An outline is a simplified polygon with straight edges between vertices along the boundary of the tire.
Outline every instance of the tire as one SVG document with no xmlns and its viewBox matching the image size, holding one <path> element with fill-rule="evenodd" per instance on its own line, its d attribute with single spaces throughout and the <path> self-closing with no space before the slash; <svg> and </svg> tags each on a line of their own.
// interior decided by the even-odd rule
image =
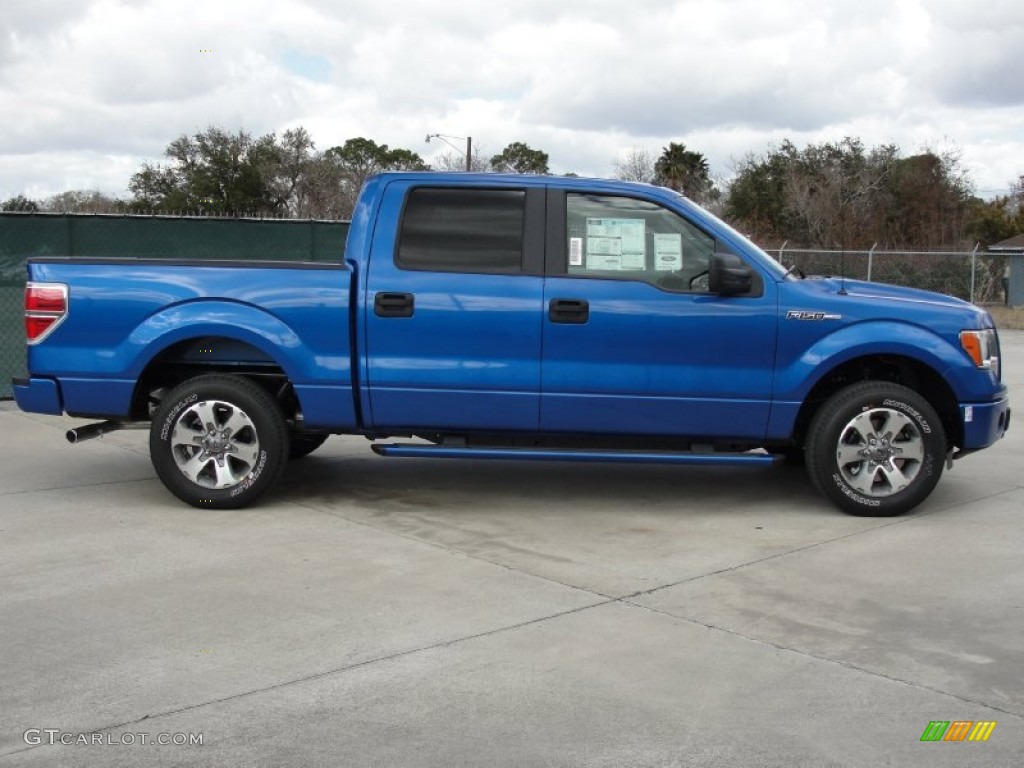
<svg viewBox="0 0 1024 768">
<path fill-rule="evenodd" d="M 835 393 L 819 408 L 810 425 L 805 451 L 808 473 L 816 488 L 846 513 L 857 516 L 886 517 L 905 513 L 926 499 L 941 477 L 946 449 L 944 428 L 933 407 L 922 396 L 903 386 L 881 381 L 870 381 L 852 385 Z"/>
<path fill-rule="evenodd" d="M 308 455 L 317 449 L 328 439 L 329 435 L 324 434 L 306 433 L 298 433 L 291 436 L 290 441 L 289 460 L 294 460 L 302 458 Z"/>
<path fill-rule="evenodd" d="M 163 400 L 154 415 L 150 431 L 150 456 L 156 473 L 167 489 L 182 501 L 199 508 L 234 509 L 252 504 L 273 486 L 282 472 L 289 454 L 289 439 L 285 419 L 276 401 L 260 387 L 240 376 L 215 374 L 196 377 L 174 388 Z"/>
</svg>

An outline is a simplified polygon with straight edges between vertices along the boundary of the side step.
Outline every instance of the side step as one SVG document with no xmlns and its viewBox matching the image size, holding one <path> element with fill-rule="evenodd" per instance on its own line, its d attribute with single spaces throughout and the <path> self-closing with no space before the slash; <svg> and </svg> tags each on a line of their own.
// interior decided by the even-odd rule
<svg viewBox="0 0 1024 768">
<path fill-rule="evenodd" d="M 547 449 L 543 448 L 479 448 L 425 444 L 393 444 L 372 444 L 372 450 L 379 455 L 391 457 L 440 458 L 589 462 L 636 463 L 652 463 L 686 465 L 770 465 L 780 461 L 782 457 L 764 453 L 706 453 L 647 451 Z"/>
</svg>

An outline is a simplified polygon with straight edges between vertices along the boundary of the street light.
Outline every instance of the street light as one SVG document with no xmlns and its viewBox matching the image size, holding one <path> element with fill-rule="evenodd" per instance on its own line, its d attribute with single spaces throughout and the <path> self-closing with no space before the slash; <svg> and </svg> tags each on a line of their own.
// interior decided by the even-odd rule
<svg viewBox="0 0 1024 768">
<path fill-rule="evenodd" d="M 445 135 L 438 133 L 433 134 L 428 134 L 425 139 L 426 143 L 430 142 L 431 138 L 438 138 L 450 146 L 457 151 L 465 155 L 466 163 L 466 172 L 472 171 L 472 137 L 464 137 Z M 458 147 L 451 143 L 448 139 L 466 140 L 466 145 L 465 153 Z"/>
</svg>

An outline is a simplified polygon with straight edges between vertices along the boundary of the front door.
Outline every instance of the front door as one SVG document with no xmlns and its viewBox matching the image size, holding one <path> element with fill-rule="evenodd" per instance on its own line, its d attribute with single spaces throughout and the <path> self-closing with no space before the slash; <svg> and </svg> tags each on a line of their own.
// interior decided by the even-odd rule
<svg viewBox="0 0 1024 768">
<path fill-rule="evenodd" d="M 705 437 L 764 438 L 769 414 L 777 327 L 775 282 L 759 276 L 750 295 L 721 297 L 708 293 L 707 268 L 717 245 L 714 238 L 678 213 L 654 202 L 627 197 L 551 191 L 548 217 L 557 226 L 564 226 L 564 236 L 549 239 L 549 276 L 546 284 L 542 373 L 541 428 L 548 432 Z"/>
</svg>

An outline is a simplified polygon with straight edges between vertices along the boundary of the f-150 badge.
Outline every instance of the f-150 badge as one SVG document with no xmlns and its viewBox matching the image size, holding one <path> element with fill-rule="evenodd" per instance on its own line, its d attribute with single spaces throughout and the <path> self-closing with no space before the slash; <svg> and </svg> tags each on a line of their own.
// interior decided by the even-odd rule
<svg viewBox="0 0 1024 768">
<path fill-rule="evenodd" d="M 842 318 L 842 314 L 827 313 L 819 311 L 789 310 L 786 314 L 786 319 L 791 320 L 805 320 L 810 321 L 833 320 L 838 320 Z"/>
</svg>

